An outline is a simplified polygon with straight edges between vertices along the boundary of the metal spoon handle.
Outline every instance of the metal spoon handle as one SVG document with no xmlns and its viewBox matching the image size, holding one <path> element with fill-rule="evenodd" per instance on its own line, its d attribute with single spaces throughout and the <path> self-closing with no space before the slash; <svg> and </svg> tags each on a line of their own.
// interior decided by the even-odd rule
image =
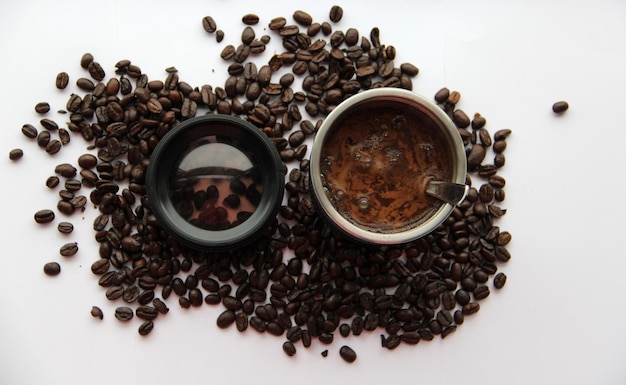
<svg viewBox="0 0 626 385">
<path fill-rule="evenodd" d="M 438 181 L 430 181 L 426 188 L 426 193 L 445 202 L 453 205 L 457 205 L 462 202 L 466 195 L 469 190 L 469 186 L 463 184 L 459 184 L 450 182 Z"/>
</svg>

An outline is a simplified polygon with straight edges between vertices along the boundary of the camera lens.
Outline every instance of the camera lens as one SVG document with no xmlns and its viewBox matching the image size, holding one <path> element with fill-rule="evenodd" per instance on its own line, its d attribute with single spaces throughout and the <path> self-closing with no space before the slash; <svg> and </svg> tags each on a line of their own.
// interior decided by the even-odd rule
<svg viewBox="0 0 626 385">
<path fill-rule="evenodd" d="M 177 125 L 163 137 L 153 152 L 146 176 L 147 193 L 151 209 L 162 227 L 182 243 L 193 248 L 205 250 L 221 250 L 241 247 L 259 236 L 274 219 L 282 201 L 284 190 L 284 174 L 281 159 L 275 147 L 262 131 L 250 123 L 235 117 L 224 115 L 207 115 L 187 120 Z"/>
</svg>

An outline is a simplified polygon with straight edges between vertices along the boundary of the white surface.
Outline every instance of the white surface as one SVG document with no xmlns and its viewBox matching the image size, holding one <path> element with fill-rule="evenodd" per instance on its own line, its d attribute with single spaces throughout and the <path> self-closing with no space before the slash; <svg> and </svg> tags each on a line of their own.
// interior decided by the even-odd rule
<svg viewBox="0 0 626 385">
<path fill-rule="evenodd" d="M 55 74 L 66 70 L 74 81 L 83 73 L 78 59 L 89 50 L 110 75 L 117 60 L 130 59 L 153 79 L 164 79 L 166 66 L 177 66 L 181 79 L 195 86 L 223 84 L 227 72 L 218 54 L 225 44 L 239 42 L 242 14 L 252 12 L 261 15 L 257 36 L 274 16 L 290 17 L 297 8 L 309 11 L 316 20 L 326 20 L 332 1 L 248 1 L 73 1 L 53 2 L 26 0 L 0 3 L 0 96 L 2 175 L 0 232 L 2 239 L 0 293 L 0 384 L 190 384 L 232 382 L 321 384 L 326 383 L 394 384 L 407 382 L 429 384 L 626 384 L 626 318 L 624 237 L 626 210 L 621 202 L 626 186 L 623 176 L 625 131 L 621 117 L 626 76 L 626 3 L 619 1 L 366 1 L 342 3 L 346 16 L 334 29 L 357 28 L 363 33 L 380 26 L 382 42 L 397 47 L 397 62 L 409 61 L 421 68 L 413 90 L 430 97 L 443 85 L 462 92 L 461 107 L 469 116 L 478 111 L 488 119 L 488 129 L 512 128 L 503 175 L 507 178 L 507 216 L 498 224 L 513 234 L 512 259 L 502 270 L 510 277 L 505 288 L 482 302 L 480 313 L 470 318 L 449 338 L 388 351 L 380 348 L 378 332 L 346 341 L 358 352 L 358 361 L 348 366 L 337 356 L 344 339 L 339 336 L 329 348 L 316 343 L 308 351 L 300 347 L 295 358 L 286 358 L 281 349 L 282 339 L 256 333 L 219 330 L 214 323 L 220 307 L 183 310 L 171 299 L 169 315 L 159 318 L 149 339 L 137 335 L 138 319 L 123 325 L 113 317 L 114 304 L 108 302 L 88 267 L 98 254 L 91 228 L 94 209 L 71 217 L 77 230 L 66 238 L 53 228 L 37 226 L 31 218 L 36 209 L 54 207 L 58 196 L 43 183 L 60 161 L 74 162 L 86 145 L 77 137 L 52 160 L 19 132 L 22 124 L 39 122 L 32 108 L 38 101 L 50 101 L 53 111 L 64 107 L 71 88 L 62 93 L 54 88 Z M 41 269 L 44 262 L 62 259 L 55 251 L 66 241 L 79 241 L 79 254 L 62 262 L 63 272 L 56 278 L 45 277 Z M 201 17 L 211 14 L 227 35 L 221 46 L 201 28 Z M 570 110 L 561 117 L 550 112 L 553 101 L 569 100 Z M 13 165 L 6 154 L 14 147 L 24 148 L 25 157 Z M 88 313 L 93 304 L 105 310 L 105 321 L 94 320 Z M 325 360 L 319 353 L 326 347 L 330 352 Z M 272 51 L 260 58 L 265 63 Z"/>
</svg>

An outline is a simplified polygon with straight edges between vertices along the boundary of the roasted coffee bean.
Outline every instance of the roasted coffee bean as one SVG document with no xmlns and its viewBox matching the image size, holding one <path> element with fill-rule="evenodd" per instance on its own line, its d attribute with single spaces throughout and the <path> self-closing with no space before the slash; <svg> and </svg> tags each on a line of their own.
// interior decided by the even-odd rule
<svg viewBox="0 0 626 385">
<path fill-rule="evenodd" d="M 479 286 L 474 289 L 473 294 L 475 299 L 477 300 L 481 300 L 489 296 L 490 292 L 488 286 L 482 285 L 483 286 Z"/>
<path fill-rule="evenodd" d="M 497 141 L 506 139 L 512 132 L 512 130 L 508 129 L 503 129 L 496 131 L 494 134 L 494 141 Z"/>
<path fill-rule="evenodd" d="M 142 306 L 137 307 L 135 313 L 137 317 L 146 320 L 152 320 L 156 319 L 159 313 L 158 312 L 155 307 L 142 305 Z"/>
<path fill-rule="evenodd" d="M 274 31 L 278 31 L 279 30 L 285 26 L 287 21 L 284 17 L 277 17 L 273 19 L 272 19 L 269 24 L 269 29 Z"/>
<path fill-rule="evenodd" d="M 110 260 L 106 258 L 102 258 L 92 263 L 91 268 L 92 273 L 96 275 L 102 275 L 106 273 L 109 269 L 110 265 Z"/>
<path fill-rule="evenodd" d="M 169 311 L 169 309 L 166 305 L 161 299 L 157 298 L 155 298 L 152 302 L 154 307 L 159 313 L 164 314 L 168 313 Z"/>
<path fill-rule="evenodd" d="M 154 326 L 154 324 L 152 320 L 148 320 L 146 321 L 145 321 L 140 325 L 138 329 L 138 333 L 143 336 L 147 335 L 153 330 Z"/>
<path fill-rule="evenodd" d="M 40 102 L 35 105 L 35 111 L 38 113 L 43 114 L 47 113 L 50 109 L 50 107 L 49 103 L 45 102 Z"/>
<path fill-rule="evenodd" d="M 105 72 L 102 67 L 98 62 L 93 61 L 89 64 L 87 69 L 90 74 L 92 78 L 98 81 L 102 81 L 103 80 L 105 76 Z"/>
<path fill-rule="evenodd" d="M 74 228 L 72 224 L 73 223 L 65 222 L 60 222 L 57 226 L 58 231 L 65 234 L 68 234 L 72 232 Z"/>
<path fill-rule="evenodd" d="M 223 31 L 220 29 L 218 29 L 215 33 L 216 37 L 216 41 L 219 43 L 223 40 L 225 35 Z"/>
<path fill-rule="evenodd" d="M 259 16 L 255 14 L 250 14 L 252 13 L 248 14 L 247 14 L 242 17 L 242 22 L 247 25 L 254 25 L 258 24 L 259 20 Z"/>
<path fill-rule="evenodd" d="M 128 321 L 132 319 L 134 315 L 133 310 L 129 307 L 123 306 L 121 307 L 117 307 L 115 311 L 115 318 L 116 318 L 121 321 Z"/>
<path fill-rule="evenodd" d="M 82 55 L 80 61 L 80 66 L 85 69 L 87 69 L 90 64 L 94 61 L 94 58 L 92 54 L 88 52 Z"/>
<path fill-rule="evenodd" d="M 296 10 L 293 15 L 293 19 L 298 23 L 304 26 L 308 26 L 312 23 L 312 19 L 311 15 L 303 11 L 299 10 Z"/>
<path fill-rule="evenodd" d="M 291 357 L 295 355 L 296 353 L 296 349 L 294 344 L 290 341 L 285 341 L 282 346 L 284 353 Z"/>
<path fill-rule="evenodd" d="M 107 298 L 107 299 L 112 301 L 122 297 L 124 293 L 124 288 L 121 286 L 119 286 L 115 285 L 117 286 L 112 286 L 108 288 L 105 294 Z"/>
<path fill-rule="evenodd" d="M 81 90 L 89 92 L 93 91 L 95 89 L 95 85 L 92 80 L 85 78 L 79 78 L 76 82 L 76 84 Z"/>
<path fill-rule="evenodd" d="M 91 309 L 90 314 L 93 316 L 91 317 L 97 318 L 101 320 L 103 319 L 103 314 L 102 310 L 98 307 L 97 306 L 93 306 Z"/>
<path fill-rule="evenodd" d="M 75 255 L 78 251 L 78 244 L 75 242 L 70 242 L 72 243 L 67 243 L 63 245 L 60 249 L 60 255 L 65 256 L 70 256 Z"/>
<path fill-rule="evenodd" d="M 123 300 L 128 303 L 131 303 L 136 302 L 139 296 L 139 289 L 136 285 L 132 285 L 124 290 L 123 296 Z"/>
<path fill-rule="evenodd" d="M 61 144 L 65 146 L 65 145 L 69 144 L 69 143 L 71 139 L 69 132 L 64 128 L 59 128 L 58 133 Z"/>
<path fill-rule="evenodd" d="M 357 355 L 355 351 L 350 347 L 346 345 L 345 345 L 341 347 L 339 352 L 342 359 L 347 362 L 349 363 L 353 363 L 357 359 Z"/>
<path fill-rule="evenodd" d="M 497 289 L 499 289 L 503 288 L 506 282 L 507 278 L 507 277 L 504 273 L 500 272 L 501 273 L 496 274 L 493 280 L 494 287 Z"/>
<path fill-rule="evenodd" d="M 247 26 L 242 30 L 241 40 L 243 44 L 248 45 L 254 40 L 256 36 L 253 28 Z"/>
<path fill-rule="evenodd" d="M 61 267 L 59 263 L 55 262 L 49 262 L 45 264 L 44 263 L 43 269 L 44 273 L 49 276 L 55 276 L 59 274 L 61 270 Z"/>
<path fill-rule="evenodd" d="M 51 138 L 50 132 L 46 131 L 41 131 L 37 136 L 37 145 L 45 149 L 50 142 Z"/>
<path fill-rule="evenodd" d="M 233 58 L 235 54 L 235 47 L 232 45 L 228 45 L 224 47 L 221 52 L 220 57 L 225 60 L 229 60 Z"/>
<path fill-rule="evenodd" d="M 220 314 L 217 319 L 217 326 L 220 328 L 226 328 L 233 324 L 235 322 L 236 316 L 235 312 L 231 310 L 226 310 Z"/>
<path fill-rule="evenodd" d="M 33 125 L 29 124 L 24 124 L 21 130 L 24 135 L 25 136 L 32 139 L 37 138 L 38 132 L 36 128 Z"/>
<path fill-rule="evenodd" d="M 53 139 L 45 146 L 45 150 L 48 154 L 52 155 L 57 153 L 60 151 L 62 144 L 59 140 L 55 139 Z"/>
<path fill-rule="evenodd" d="M 19 149 L 14 149 L 9 152 L 9 159 L 14 161 L 17 160 L 21 159 L 23 156 L 23 150 L 18 148 Z"/>
<path fill-rule="evenodd" d="M 43 209 L 38 211 L 34 214 L 35 223 L 36 222 L 42 224 L 51 222 L 54 220 L 55 216 L 54 212 L 51 210 L 47 209 Z"/>
<path fill-rule="evenodd" d="M 65 89 L 69 83 L 69 75 L 65 72 L 59 72 L 56 78 L 56 87 L 59 89 Z"/>
<path fill-rule="evenodd" d="M 556 102 L 552 105 L 552 109 L 554 113 L 559 114 L 563 113 L 568 110 L 569 106 L 568 102 L 564 101 L 558 101 L 560 102 Z"/>
<path fill-rule="evenodd" d="M 217 28 L 215 20 L 210 16 L 204 16 L 202 20 L 202 24 L 203 28 L 206 32 L 211 33 L 215 32 Z"/>
<path fill-rule="evenodd" d="M 337 23 L 338 22 L 342 19 L 343 15 L 343 8 L 337 5 L 335 5 L 331 7 L 329 14 L 329 19 L 333 22 Z"/>
<path fill-rule="evenodd" d="M 471 302 L 466 304 L 462 306 L 462 311 L 464 315 L 469 315 L 477 313 L 480 309 L 480 305 L 475 302 Z"/>
<path fill-rule="evenodd" d="M 450 95 L 450 91 L 449 89 L 444 87 L 438 91 L 437 92 L 434 97 L 435 101 L 436 101 L 439 103 L 443 103 L 448 100 L 448 98 Z"/>
</svg>

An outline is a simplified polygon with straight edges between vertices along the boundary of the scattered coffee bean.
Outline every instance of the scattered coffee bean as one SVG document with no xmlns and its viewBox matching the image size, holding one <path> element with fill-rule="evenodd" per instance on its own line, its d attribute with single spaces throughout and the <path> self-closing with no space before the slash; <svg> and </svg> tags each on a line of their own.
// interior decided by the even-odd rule
<svg viewBox="0 0 626 385">
<path fill-rule="evenodd" d="M 215 32 L 217 28 L 215 20 L 210 16 L 205 16 L 202 20 L 202 25 L 204 29 L 206 32 L 211 33 Z"/>
<path fill-rule="evenodd" d="M 9 152 L 9 159 L 14 161 L 17 160 L 21 159 L 23 156 L 23 150 L 18 148 L 19 149 L 14 149 Z"/>
<path fill-rule="evenodd" d="M 343 8 L 337 5 L 335 5 L 331 7 L 329 14 L 329 19 L 333 22 L 337 23 L 338 22 L 342 19 L 343 15 Z"/>
<path fill-rule="evenodd" d="M 65 72 L 61 72 L 57 75 L 56 80 L 56 87 L 59 89 L 65 89 L 69 83 L 69 75 Z"/>
<path fill-rule="evenodd" d="M 247 14 L 242 17 L 242 22 L 247 25 L 254 25 L 258 24 L 259 20 L 259 16 L 255 14 Z"/>
<path fill-rule="evenodd" d="M 283 351 L 290 357 L 295 355 L 296 353 L 296 349 L 294 344 L 290 341 L 285 341 L 283 344 Z"/>
<path fill-rule="evenodd" d="M 68 222 L 60 222 L 57 227 L 58 231 L 65 234 L 68 234 L 72 232 L 74 228 L 72 224 Z"/>
<path fill-rule="evenodd" d="M 53 221 L 55 217 L 55 215 L 53 211 L 48 209 L 42 209 L 44 210 L 40 210 L 35 213 L 34 218 L 36 222 L 41 224 L 48 223 Z"/>
<path fill-rule="evenodd" d="M 553 112 L 559 114 L 563 113 L 569 109 L 569 105 L 568 102 L 564 101 L 561 101 L 554 103 L 552 107 Z"/>
<path fill-rule="evenodd" d="M 55 262 L 49 262 L 45 264 L 44 265 L 43 269 L 45 274 L 51 276 L 55 276 L 59 274 L 61 270 L 61 267 L 59 263 Z"/>
<path fill-rule="evenodd" d="M 349 363 L 353 363 L 357 358 L 356 352 L 350 347 L 345 345 L 341 347 L 339 352 L 342 359 L 347 362 Z"/>
<path fill-rule="evenodd" d="M 147 335 L 153 330 L 154 324 L 152 320 L 148 320 L 146 321 L 145 321 L 140 325 L 138 329 L 138 333 L 143 336 L 145 336 Z"/>
<path fill-rule="evenodd" d="M 498 289 L 499 289 L 503 288 L 506 282 L 507 278 L 507 276 L 503 273 L 499 272 L 501 273 L 496 274 L 493 280 L 494 287 Z"/>
<path fill-rule="evenodd" d="M 35 105 L 35 110 L 37 113 L 44 114 L 50 111 L 50 105 L 46 102 L 40 102 Z"/>
<path fill-rule="evenodd" d="M 67 243 L 63 245 L 60 249 L 60 255 L 65 256 L 70 256 L 75 255 L 78 251 L 78 245 L 75 241 L 71 243 Z"/>
<path fill-rule="evenodd" d="M 90 314 L 95 318 L 99 318 L 101 321 L 103 318 L 103 314 L 102 310 L 98 307 L 97 306 L 93 306 L 90 312 Z"/>
<path fill-rule="evenodd" d="M 121 321 L 128 321 L 132 319 L 134 315 L 133 311 L 130 307 L 124 306 L 121 307 L 117 307 L 115 311 L 115 318 L 116 318 Z"/>
</svg>

